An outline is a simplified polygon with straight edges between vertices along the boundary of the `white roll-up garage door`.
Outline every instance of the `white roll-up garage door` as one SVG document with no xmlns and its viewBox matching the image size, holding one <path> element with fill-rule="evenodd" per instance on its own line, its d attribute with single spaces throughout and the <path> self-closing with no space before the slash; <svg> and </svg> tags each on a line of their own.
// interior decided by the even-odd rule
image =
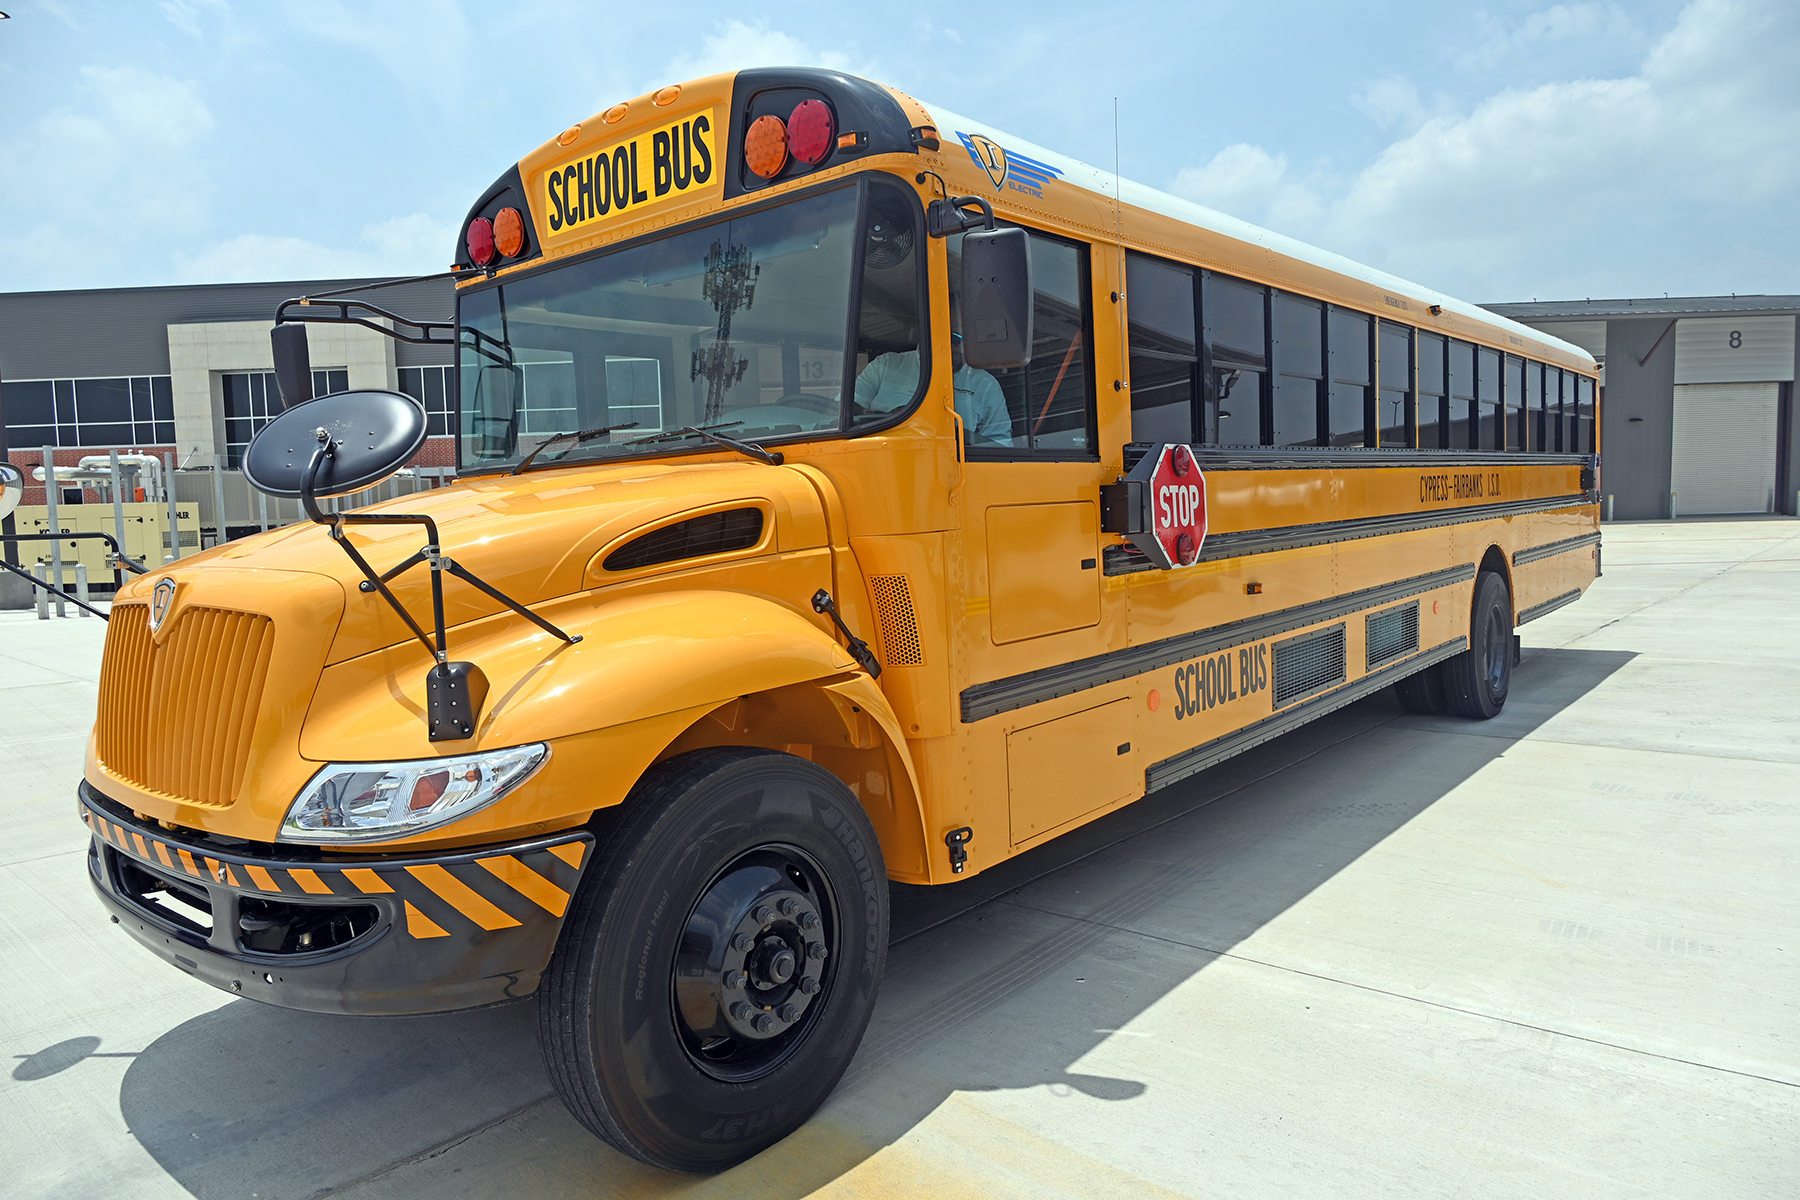
<svg viewBox="0 0 1800 1200">
<path fill-rule="evenodd" d="M 1674 435 L 1671 488 L 1677 495 L 1674 508 L 1679 516 L 1773 512 L 1775 487 L 1777 416 L 1779 385 L 1775 383 L 1682 384 L 1674 388 Z"/>
</svg>

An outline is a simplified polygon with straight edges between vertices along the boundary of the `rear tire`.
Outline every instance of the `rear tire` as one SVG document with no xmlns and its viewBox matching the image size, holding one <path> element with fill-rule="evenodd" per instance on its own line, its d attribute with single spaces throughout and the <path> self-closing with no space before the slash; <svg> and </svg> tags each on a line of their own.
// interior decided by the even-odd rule
<svg viewBox="0 0 1800 1200">
<path fill-rule="evenodd" d="M 1492 719 L 1501 713 L 1508 694 L 1514 654 L 1513 621 L 1510 592 L 1502 575 L 1485 571 L 1476 578 L 1468 650 L 1442 663 L 1441 677 L 1450 712 L 1474 719 Z"/>
<path fill-rule="evenodd" d="M 1448 711 L 1448 702 L 1442 681 L 1440 663 L 1432 665 L 1396 683 L 1394 688 L 1397 699 L 1407 712 L 1422 715 L 1440 715 Z"/>
<path fill-rule="evenodd" d="M 697 751 L 662 763 L 637 784 L 572 903 L 538 1002 L 540 1040 L 554 1085 L 574 1116 L 606 1142 L 651 1165 L 684 1172 L 716 1172 L 750 1157 L 799 1128 L 829 1094 L 851 1061 L 870 1017 L 885 960 L 888 932 L 887 883 L 878 843 L 860 803 L 838 779 L 804 759 L 762 750 L 729 748 Z"/>
</svg>

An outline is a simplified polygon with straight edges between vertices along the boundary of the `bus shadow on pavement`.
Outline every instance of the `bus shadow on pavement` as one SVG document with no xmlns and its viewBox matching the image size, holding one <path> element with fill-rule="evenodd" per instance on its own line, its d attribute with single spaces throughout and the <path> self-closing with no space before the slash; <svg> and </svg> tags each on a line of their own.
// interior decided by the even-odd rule
<svg viewBox="0 0 1800 1200">
<path fill-rule="evenodd" d="M 1079 1073 L 1070 1067 L 1204 966 L 1278 916 L 1505 751 L 1605 682 L 1635 655 L 1628 652 L 1528 650 L 1502 717 L 1483 723 L 1407 716 L 1385 691 L 964 882 L 935 890 L 897 885 L 887 983 L 861 1051 L 836 1093 L 808 1126 L 739 1168 L 708 1179 L 657 1172 L 613 1151 L 583 1131 L 555 1099 L 537 1047 L 532 1004 L 414 1018 L 353 1018 L 304 1014 L 239 1000 L 173 1028 L 136 1057 L 121 1084 L 120 1109 L 134 1136 L 170 1176 L 197 1197 L 631 1194 L 796 1198 L 831 1183 L 903 1138 L 955 1094 L 1049 1086 L 1120 1104 L 1144 1100 L 1143 1082 Z M 1180 973 L 1135 971 L 1130 987 L 1088 986 L 1073 974 L 1146 926 L 1177 931 L 1187 959 Z"/>
</svg>

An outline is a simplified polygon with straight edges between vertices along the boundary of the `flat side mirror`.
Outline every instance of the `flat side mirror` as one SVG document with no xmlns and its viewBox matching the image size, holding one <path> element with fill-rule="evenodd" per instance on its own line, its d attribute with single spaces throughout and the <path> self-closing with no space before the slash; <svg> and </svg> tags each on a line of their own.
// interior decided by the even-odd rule
<svg viewBox="0 0 1800 1200">
<path fill-rule="evenodd" d="M 1032 355 L 1034 294 L 1028 233 L 1019 227 L 969 231 L 963 237 L 961 249 L 961 298 L 964 359 L 968 366 L 983 370 L 1028 366 Z"/>
<path fill-rule="evenodd" d="M 285 323 L 274 326 L 270 333 L 275 374 L 284 407 L 291 408 L 313 399 L 309 349 L 305 325 L 298 323 Z"/>
<path fill-rule="evenodd" d="M 522 369 L 516 366 L 494 365 L 481 367 L 477 384 L 478 410 L 473 431 L 482 438 L 475 455 L 482 458 L 502 458 L 514 454 L 517 442 L 518 420 L 518 402 L 523 390 Z"/>
</svg>

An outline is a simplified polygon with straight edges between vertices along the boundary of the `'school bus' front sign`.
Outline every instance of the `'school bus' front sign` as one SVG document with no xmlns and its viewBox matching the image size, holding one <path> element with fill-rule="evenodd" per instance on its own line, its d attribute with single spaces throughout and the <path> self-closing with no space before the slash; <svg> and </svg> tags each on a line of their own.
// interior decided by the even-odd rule
<svg viewBox="0 0 1800 1200">
<path fill-rule="evenodd" d="M 547 170 L 542 178 L 545 221 L 553 242 L 577 233 L 588 232 L 669 199 L 704 196 L 717 198 L 721 176 L 717 162 L 716 117 L 712 110 L 682 116 L 609 145 L 588 149 Z"/>
</svg>

